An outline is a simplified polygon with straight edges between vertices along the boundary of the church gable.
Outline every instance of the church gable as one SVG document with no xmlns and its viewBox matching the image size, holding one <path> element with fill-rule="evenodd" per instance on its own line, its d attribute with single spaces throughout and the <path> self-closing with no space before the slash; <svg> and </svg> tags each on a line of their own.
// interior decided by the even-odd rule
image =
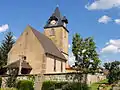
<svg viewBox="0 0 120 90">
<path fill-rule="evenodd" d="M 19 49 L 21 49 L 35 48 L 37 43 L 38 44 L 40 44 L 36 47 L 38 48 L 39 46 L 42 50 L 41 54 L 42 52 L 43 54 L 44 50 L 42 46 L 37 38 L 33 32 L 30 26 L 28 25 L 24 31 L 21 35 L 17 40 L 15 44 L 14 44 L 12 48 L 8 54 L 9 54 L 17 49 L 21 50 Z M 26 53 L 25 52 L 25 50 L 20 53 L 22 54 Z M 30 44 L 31 42 L 31 46 Z M 32 44 L 33 42 L 33 46 Z M 19 47 L 20 48 L 18 48 L 18 47 Z M 30 50 L 31 49 L 29 49 L 29 50 Z"/>
<path fill-rule="evenodd" d="M 31 70 L 35 73 L 36 72 L 40 72 L 41 68 L 40 70 L 41 67 L 40 67 L 42 63 L 42 61 L 44 57 L 44 49 L 39 41 L 34 34 L 31 28 L 29 27 L 31 26 L 27 26 L 27 27 L 23 33 L 21 35 L 14 45 L 10 51 L 8 55 L 8 64 L 16 61 L 20 59 L 20 57 L 18 56 L 22 55 L 26 56 L 26 61 L 29 62 L 30 66 L 34 69 Z"/>
</svg>

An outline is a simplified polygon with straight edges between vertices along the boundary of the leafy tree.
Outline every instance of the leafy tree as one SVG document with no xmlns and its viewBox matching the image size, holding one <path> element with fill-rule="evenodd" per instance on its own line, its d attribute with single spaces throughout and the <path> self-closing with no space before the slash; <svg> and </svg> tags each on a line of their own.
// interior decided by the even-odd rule
<svg viewBox="0 0 120 90">
<path fill-rule="evenodd" d="M 89 37 L 84 39 L 77 33 L 73 36 L 72 47 L 72 51 L 75 57 L 76 63 L 75 61 L 75 66 L 77 70 L 77 71 L 81 71 L 82 73 L 86 73 L 86 74 L 90 72 L 95 73 L 97 69 L 100 62 L 99 57 L 98 59 L 98 55 L 96 49 L 95 43 L 92 37 Z M 86 78 L 87 80 L 87 77 Z"/>
<path fill-rule="evenodd" d="M 11 32 L 7 32 L 5 35 L 4 39 L 1 44 L 0 51 L 0 67 L 1 67 L 7 64 L 7 60 L 8 56 L 7 57 L 8 53 L 12 47 L 15 42 L 13 38 L 13 33 Z"/>
<path fill-rule="evenodd" d="M 113 83 L 119 80 L 120 80 L 120 61 L 113 61 L 115 62 L 108 63 L 104 63 L 105 70 L 106 68 L 109 72 L 108 76 L 107 76 L 109 84 Z"/>
</svg>

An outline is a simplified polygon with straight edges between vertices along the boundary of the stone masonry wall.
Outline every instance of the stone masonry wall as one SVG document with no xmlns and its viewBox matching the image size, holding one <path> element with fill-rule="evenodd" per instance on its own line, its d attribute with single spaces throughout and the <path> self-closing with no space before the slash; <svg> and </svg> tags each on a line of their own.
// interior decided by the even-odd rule
<svg viewBox="0 0 120 90">
<path fill-rule="evenodd" d="M 44 74 L 44 80 L 47 81 L 45 80 L 56 81 L 64 81 L 73 82 L 74 78 L 76 75 L 76 74 L 80 75 L 80 73 L 77 73 L 74 72 L 70 73 L 56 73 L 48 74 Z M 87 84 L 89 85 L 93 83 L 98 82 L 102 80 L 106 79 L 106 76 L 101 74 L 91 75 L 93 74 L 88 74 L 87 77 Z M 35 74 L 37 75 L 33 74 L 35 75 L 18 75 L 17 79 L 20 80 L 27 80 L 31 78 L 29 77 L 35 77 L 39 75 Z M 7 77 L 9 76 L 7 75 L 1 76 L 2 78 L 2 87 L 5 87 Z M 84 77 L 84 74 L 83 75 Z M 82 80 L 83 82 L 83 79 Z"/>
</svg>

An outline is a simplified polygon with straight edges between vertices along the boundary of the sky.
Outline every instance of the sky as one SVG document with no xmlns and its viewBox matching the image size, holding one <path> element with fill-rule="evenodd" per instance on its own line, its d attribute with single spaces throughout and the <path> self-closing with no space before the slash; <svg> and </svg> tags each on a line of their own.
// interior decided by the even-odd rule
<svg viewBox="0 0 120 90">
<path fill-rule="evenodd" d="M 46 23 L 46 22 L 53 12 L 55 8 L 59 5 L 59 8 L 61 12 L 61 14 L 66 16 L 69 22 L 67 27 L 69 31 L 69 63 L 72 64 L 74 63 L 74 59 L 73 55 L 71 51 L 72 44 L 72 38 L 75 33 L 79 33 L 83 38 L 91 36 L 94 37 L 94 41 L 96 42 L 97 50 L 99 54 L 99 57 L 102 61 L 102 63 L 106 62 L 110 62 L 115 60 L 119 60 L 120 62 L 120 0 L 71 0 L 22 0 L 11 0 L 13 1 L 7 0 L 1 0 L 0 5 L 0 42 L 4 39 L 4 34 L 8 31 L 12 31 L 14 35 L 14 39 L 20 38 L 19 37 L 24 30 L 28 24 L 30 25 L 41 32 L 43 32 L 43 28 Z"/>
</svg>

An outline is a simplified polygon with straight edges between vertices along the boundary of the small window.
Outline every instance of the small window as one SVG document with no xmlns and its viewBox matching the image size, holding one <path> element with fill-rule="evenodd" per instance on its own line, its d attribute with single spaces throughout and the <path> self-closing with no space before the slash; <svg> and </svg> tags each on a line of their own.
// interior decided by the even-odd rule
<svg viewBox="0 0 120 90">
<path fill-rule="evenodd" d="M 26 56 L 24 56 L 23 59 L 26 60 Z"/>
<path fill-rule="evenodd" d="M 63 72 L 63 62 L 61 62 L 61 72 Z"/>
<path fill-rule="evenodd" d="M 22 60 L 26 60 L 26 56 L 22 56 Z"/>
<path fill-rule="evenodd" d="M 54 59 L 54 72 L 56 72 L 56 59 Z"/>
<path fill-rule="evenodd" d="M 64 38 L 66 38 L 66 31 L 64 29 Z"/>
<path fill-rule="evenodd" d="M 50 36 L 55 36 L 55 30 L 52 28 L 50 31 Z"/>
<path fill-rule="evenodd" d="M 43 57 L 43 63 L 47 62 L 46 61 L 44 54 Z"/>
</svg>

